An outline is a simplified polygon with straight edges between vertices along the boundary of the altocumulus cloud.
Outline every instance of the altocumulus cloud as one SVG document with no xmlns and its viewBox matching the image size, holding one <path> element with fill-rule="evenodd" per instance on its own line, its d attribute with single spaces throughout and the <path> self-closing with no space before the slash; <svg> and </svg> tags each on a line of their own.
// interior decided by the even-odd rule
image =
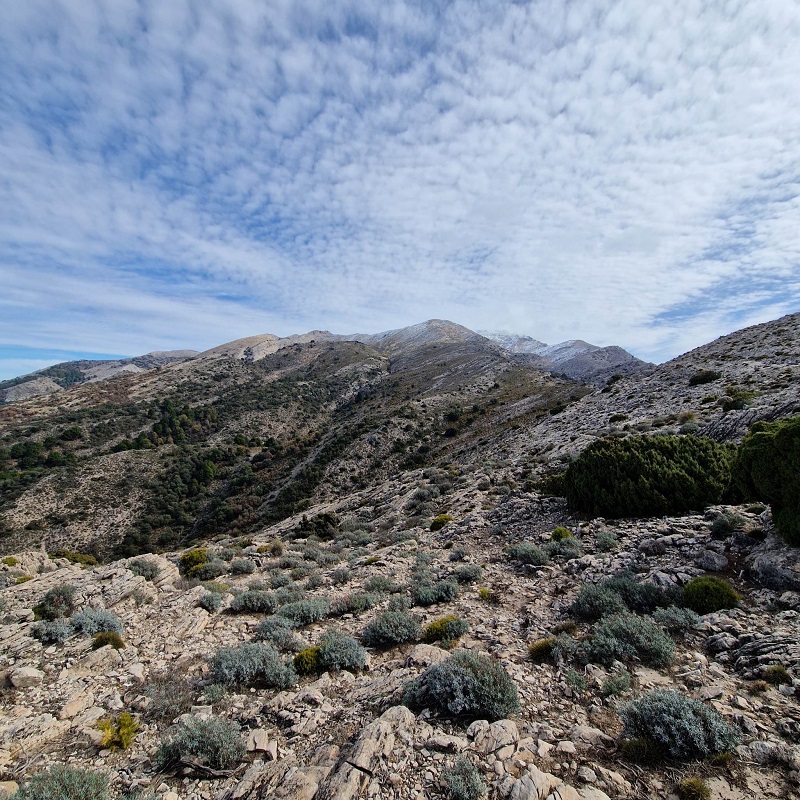
<svg viewBox="0 0 800 800">
<path fill-rule="evenodd" d="M 800 299 L 800 103 L 800 5 L 783 0 L 652 3 L 633 2 L 376 2 L 103 0 L 93 3 L 36 1 L 8 4 L 0 34 L 0 165 L 1 343 L 10 346 L 128 354 L 175 347 L 201 348 L 255 332 L 289 333 L 324 327 L 340 332 L 375 331 L 443 316 L 475 328 L 505 328 L 551 341 L 574 337 L 626 346 L 641 356 L 659 361 L 737 327 L 796 310 Z"/>
</svg>

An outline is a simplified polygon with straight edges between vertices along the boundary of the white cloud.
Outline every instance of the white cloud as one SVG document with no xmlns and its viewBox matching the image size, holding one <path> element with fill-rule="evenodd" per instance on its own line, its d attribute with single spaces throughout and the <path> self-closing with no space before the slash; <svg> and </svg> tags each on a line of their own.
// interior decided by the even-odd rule
<svg viewBox="0 0 800 800">
<path fill-rule="evenodd" d="M 9 9 L 0 40 L 6 57 L 0 71 L 8 99 L 0 109 L 1 208 L 0 263 L 7 280 L 0 304 L 0 342 L 133 353 L 172 347 L 203 347 L 255 332 L 287 333 L 325 327 L 342 332 L 393 328 L 429 317 L 448 317 L 474 328 L 510 328 L 550 342 L 570 337 L 626 346 L 644 357 L 661 360 L 743 324 L 798 309 L 800 107 L 794 101 L 800 70 L 800 7 L 782 2 L 649 6 L 636 2 L 496 5 L 458 0 L 441 8 L 419 3 L 256 3 L 141 3 L 106 0 L 97 4 L 21 3 Z"/>
</svg>

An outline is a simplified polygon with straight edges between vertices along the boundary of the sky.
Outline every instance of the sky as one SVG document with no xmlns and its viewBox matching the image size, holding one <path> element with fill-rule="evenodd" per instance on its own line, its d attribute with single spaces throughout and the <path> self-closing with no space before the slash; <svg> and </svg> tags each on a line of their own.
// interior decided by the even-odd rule
<svg viewBox="0 0 800 800">
<path fill-rule="evenodd" d="M 552 0 L 547 2 L 311 0 L 30 0 L 5 5 L 0 44 L 0 379 L 75 357 L 135 355 L 154 350 L 199 349 L 258 333 L 285 335 L 317 329 L 371 333 L 441 317 L 475 329 L 509 330 L 550 343 L 578 337 L 599 345 L 619 344 L 642 358 L 661 362 L 740 327 L 800 311 L 800 3 L 784 0 L 652 1 Z"/>
</svg>

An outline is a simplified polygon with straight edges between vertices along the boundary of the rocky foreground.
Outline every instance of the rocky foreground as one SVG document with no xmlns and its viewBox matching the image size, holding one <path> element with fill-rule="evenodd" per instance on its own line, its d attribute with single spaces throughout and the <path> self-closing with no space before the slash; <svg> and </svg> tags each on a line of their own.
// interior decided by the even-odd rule
<svg viewBox="0 0 800 800">
<path fill-rule="evenodd" d="M 253 573 L 220 575 L 210 587 L 222 595 L 221 609 L 209 612 L 198 605 L 210 586 L 180 577 L 179 553 L 143 556 L 158 572 L 151 581 L 127 568 L 136 559 L 88 568 L 41 552 L 20 552 L 3 560 L 0 677 L 4 685 L 0 721 L 0 766 L 5 794 L 49 764 L 64 763 L 112 773 L 115 792 L 152 791 L 165 800 L 263 798 L 442 798 L 442 773 L 462 754 L 482 772 L 490 797 L 532 800 L 675 797 L 675 788 L 685 777 L 701 776 L 717 799 L 800 797 L 800 620 L 800 554 L 772 535 L 767 514 L 738 508 L 736 530 L 710 535 L 720 508 L 701 516 L 608 523 L 601 519 L 580 523 L 568 517 L 560 502 L 511 493 L 495 507 L 478 507 L 435 533 L 419 528 L 401 533 L 378 529 L 361 515 L 348 539 L 318 542 L 284 536 L 282 554 L 272 529 L 250 542 L 217 542 L 213 546 L 230 567 L 232 554 L 253 563 Z M 298 587 L 306 598 L 326 598 L 334 608 L 381 576 L 402 591 L 372 593 L 376 605 L 361 612 L 328 616 L 295 632 L 312 645 L 332 626 L 359 637 L 366 624 L 406 590 L 420 558 L 441 579 L 472 563 L 483 571 L 475 582 L 463 582 L 455 599 L 411 610 L 424 625 L 447 614 L 464 618 L 470 630 L 452 647 L 486 653 L 500 661 L 518 688 L 521 710 L 510 719 L 464 723 L 423 710 L 418 715 L 400 704 L 404 685 L 451 652 L 419 641 L 369 651 L 366 669 L 305 676 L 287 690 L 250 689 L 226 691 L 212 685 L 207 661 L 219 647 L 250 640 L 263 614 L 225 612 L 238 591 L 258 582 L 267 587 Z M 602 691 L 610 669 L 530 660 L 528 645 L 569 625 L 567 609 L 581 587 L 625 569 L 660 586 L 679 585 L 706 573 L 725 575 L 743 596 L 739 607 L 706 615 L 679 640 L 672 665 L 660 670 L 629 663 L 632 686 L 612 694 Z M 621 753 L 619 705 L 651 688 L 672 687 L 715 708 L 743 736 L 732 758 L 692 762 L 668 761 L 643 767 Z M 185 764 L 160 772 L 155 755 L 171 723 L 186 716 L 227 718 L 238 727 L 248 753 L 243 763 L 227 772 Z M 43 644 L 34 637 L 34 608 L 46 591 L 63 584 L 75 586 L 75 608 L 109 609 L 121 619 L 125 647 L 92 649 L 92 638 L 75 634 L 60 644 Z M 510 560 L 505 546 L 522 541 L 544 544 L 557 523 L 572 529 L 580 549 L 537 568 Z M 129 748 L 103 749 L 98 721 L 117 718 L 128 710 L 140 725 Z M 789 672 L 785 682 L 762 682 L 765 668 L 778 663 Z M 580 639 L 592 626 L 581 621 L 575 634 Z"/>
</svg>

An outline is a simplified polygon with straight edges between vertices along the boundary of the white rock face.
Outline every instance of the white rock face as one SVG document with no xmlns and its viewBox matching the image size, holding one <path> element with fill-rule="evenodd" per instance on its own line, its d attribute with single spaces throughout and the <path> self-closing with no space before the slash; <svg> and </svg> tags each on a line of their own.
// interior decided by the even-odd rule
<svg viewBox="0 0 800 800">
<path fill-rule="evenodd" d="M 11 672 L 10 681 L 14 687 L 20 689 L 40 685 L 45 677 L 42 671 L 32 667 L 21 667 Z"/>
</svg>

